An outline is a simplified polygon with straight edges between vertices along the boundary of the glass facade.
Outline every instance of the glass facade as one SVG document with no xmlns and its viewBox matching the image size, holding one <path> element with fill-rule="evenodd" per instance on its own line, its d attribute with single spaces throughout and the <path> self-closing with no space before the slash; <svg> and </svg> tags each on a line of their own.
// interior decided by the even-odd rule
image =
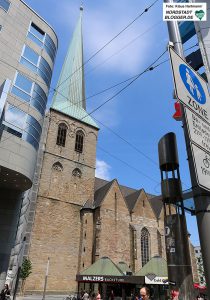
<svg viewBox="0 0 210 300">
<path fill-rule="evenodd" d="M 39 74 L 43 80 L 44 80 L 48 87 L 50 86 L 51 79 L 52 75 L 52 71 L 50 66 L 46 60 L 42 57 L 40 56 L 33 50 L 29 47 L 25 45 L 24 48 L 23 53 L 20 60 L 20 63 L 24 65 L 28 68 L 34 72 Z"/>
<path fill-rule="evenodd" d="M 32 82 L 31 80 L 19 73 L 17 73 L 16 78 L 12 87 L 11 92 L 12 93 L 18 97 L 23 101 L 30 103 L 30 105 L 37 109 L 44 117 L 47 101 L 47 97 L 45 93 L 41 87 L 36 83 Z"/>
<path fill-rule="evenodd" d="M 7 13 L 8 11 L 11 3 L 9 2 L 11 1 L 6 0 L 0 0 L 0 8 L 4 9 Z"/>
<path fill-rule="evenodd" d="M 42 31 L 38 26 L 33 23 L 31 23 L 28 33 L 28 38 L 30 39 L 38 45 L 39 47 L 44 48 L 50 57 L 52 61 L 53 62 L 54 62 L 57 50 L 55 45 L 53 41 L 48 34 Z"/>
<path fill-rule="evenodd" d="M 38 150 L 41 133 L 42 129 L 40 124 L 39 123 L 35 118 L 30 115 L 27 114 L 21 110 L 9 104 L 6 108 L 5 113 L 3 124 L 4 125 L 4 129 L 10 133 L 17 136 L 17 137 L 21 138 L 29 143 L 37 150 Z"/>
</svg>

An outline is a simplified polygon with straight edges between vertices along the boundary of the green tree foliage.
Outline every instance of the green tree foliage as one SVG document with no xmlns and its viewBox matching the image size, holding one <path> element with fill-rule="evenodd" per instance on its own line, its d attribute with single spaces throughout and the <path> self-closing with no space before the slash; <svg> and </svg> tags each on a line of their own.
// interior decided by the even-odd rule
<svg viewBox="0 0 210 300">
<path fill-rule="evenodd" d="M 30 260 L 30 259 L 25 258 L 23 261 L 21 268 L 20 277 L 23 281 L 27 279 L 26 278 L 32 273 L 32 264 Z"/>
<path fill-rule="evenodd" d="M 25 258 L 23 261 L 21 268 L 20 275 L 21 280 L 22 278 L 21 293 L 23 296 L 24 292 L 25 282 L 28 277 L 32 272 L 32 264 L 30 260 L 30 259 Z"/>
</svg>

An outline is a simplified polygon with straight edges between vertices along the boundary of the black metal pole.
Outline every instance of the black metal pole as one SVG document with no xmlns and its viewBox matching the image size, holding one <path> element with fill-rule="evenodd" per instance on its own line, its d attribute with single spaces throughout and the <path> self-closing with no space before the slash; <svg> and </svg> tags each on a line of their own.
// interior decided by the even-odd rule
<svg viewBox="0 0 210 300">
<path fill-rule="evenodd" d="M 205 274 L 208 293 L 208 297 L 210 298 L 210 236 L 209 232 L 210 224 L 210 193 L 198 187 L 196 178 L 195 169 L 193 164 L 192 153 L 190 146 L 190 142 L 188 134 L 186 127 L 186 121 L 183 113 L 183 125 L 185 138 L 188 157 L 192 186 L 193 194 L 195 205 L 195 209 L 198 227 L 201 249 L 203 258 L 203 262 Z M 174 43 L 174 48 L 179 55 L 184 58 L 182 43 L 178 26 L 178 22 L 174 21 L 168 21 L 167 23 L 170 41 Z M 165 3 L 173 3 L 173 0 L 164 0 Z"/>
<path fill-rule="evenodd" d="M 44 287 L 43 295 L 42 300 L 45 300 L 46 291 L 47 283 L 49 268 L 49 266 L 50 258 L 48 257 L 47 265 L 45 278 Z"/>
</svg>

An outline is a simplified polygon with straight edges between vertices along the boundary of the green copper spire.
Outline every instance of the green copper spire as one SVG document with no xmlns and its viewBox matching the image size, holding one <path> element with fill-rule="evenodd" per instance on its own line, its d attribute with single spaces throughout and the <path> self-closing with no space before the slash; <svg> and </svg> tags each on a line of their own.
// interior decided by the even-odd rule
<svg viewBox="0 0 210 300">
<path fill-rule="evenodd" d="M 80 16 L 76 27 L 64 62 L 53 99 L 51 107 L 56 110 L 81 121 L 88 124 L 98 128 L 97 124 L 94 121 L 91 117 L 87 115 L 86 108 L 85 93 L 84 78 L 83 55 L 83 49 L 82 26 L 82 12 L 84 8 L 80 7 Z"/>
</svg>

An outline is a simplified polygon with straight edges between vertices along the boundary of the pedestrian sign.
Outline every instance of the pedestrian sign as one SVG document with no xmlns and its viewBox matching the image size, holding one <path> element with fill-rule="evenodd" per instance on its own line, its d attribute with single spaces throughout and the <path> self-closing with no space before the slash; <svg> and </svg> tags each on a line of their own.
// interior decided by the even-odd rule
<svg viewBox="0 0 210 300">
<path fill-rule="evenodd" d="M 209 191 L 210 191 L 210 99 L 207 84 L 203 78 L 175 52 L 173 48 L 169 46 L 169 50 L 174 81 L 176 97 L 183 105 L 186 122 L 191 148 L 197 183 L 200 187 Z"/>
<path fill-rule="evenodd" d="M 176 53 L 172 47 L 169 47 L 169 51 L 171 62 L 175 87 L 175 92 L 178 100 L 206 121 L 210 123 L 210 99 L 207 84 L 205 80 L 189 65 Z"/>
<path fill-rule="evenodd" d="M 180 64 L 179 69 L 180 75 L 185 87 L 193 98 L 194 98 L 197 103 L 201 104 L 201 105 L 206 103 L 206 98 L 205 93 L 201 84 L 197 77 L 195 75 L 189 67 L 184 64 Z"/>
</svg>

